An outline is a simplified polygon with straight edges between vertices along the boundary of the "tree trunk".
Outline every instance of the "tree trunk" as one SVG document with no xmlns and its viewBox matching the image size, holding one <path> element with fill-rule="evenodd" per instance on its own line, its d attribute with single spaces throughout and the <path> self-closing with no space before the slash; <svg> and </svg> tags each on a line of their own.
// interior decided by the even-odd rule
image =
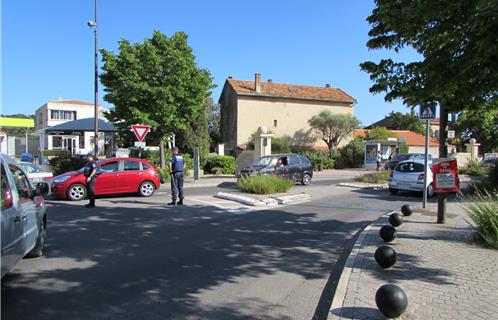
<svg viewBox="0 0 498 320">
<path fill-rule="evenodd" d="M 446 158 L 448 154 L 447 153 L 447 148 L 446 144 L 447 136 L 447 132 L 446 130 L 448 117 L 447 106 L 445 102 L 440 102 L 440 115 L 439 138 L 439 158 Z M 438 202 L 437 223 L 445 223 L 446 216 L 447 194 L 445 193 L 438 193 Z"/>
<path fill-rule="evenodd" d="M 160 167 L 162 170 L 164 169 L 166 164 L 165 163 L 164 141 L 162 137 L 160 140 L 160 149 L 159 147 L 160 155 Z"/>
</svg>

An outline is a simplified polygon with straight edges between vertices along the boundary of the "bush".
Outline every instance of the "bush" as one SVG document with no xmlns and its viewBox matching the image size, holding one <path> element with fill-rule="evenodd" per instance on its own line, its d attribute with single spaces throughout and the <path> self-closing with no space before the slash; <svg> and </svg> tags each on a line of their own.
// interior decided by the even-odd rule
<svg viewBox="0 0 498 320">
<path fill-rule="evenodd" d="M 209 156 L 204 167 L 204 172 L 210 174 L 234 174 L 236 166 L 235 163 L 235 158 L 231 156 Z"/>
<path fill-rule="evenodd" d="M 324 167 L 327 169 L 334 169 L 335 164 L 335 160 L 332 158 L 328 158 L 324 163 Z"/>
<path fill-rule="evenodd" d="M 490 173 L 490 169 L 487 167 L 481 165 L 477 159 L 474 159 L 469 162 L 466 166 L 459 169 L 460 174 L 465 174 L 473 176 L 486 176 Z"/>
<path fill-rule="evenodd" d="M 272 143 L 271 149 L 272 153 L 273 154 L 290 153 L 291 151 L 288 140 L 286 138 L 282 137 L 275 137 L 277 138 L 273 138 L 271 143 Z"/>
<path fill-rule="evenodd" d="M 358 168 L 363 166 L 364 162 L 364 144 L 362 139 L 357 139 L 350 141 L 347 145 L 343 147 L 340 151 L 341 156 L 336 163 L 336 168 Z"/>
<path fill-rule="evenodd" d="M 47 157 L 52 156 L 68 158 L 70 157 L 70 154 L 69 150 L 43 150 L 42 153 L 42 155 Z"/>
<path fill-rule="evenodd" d="M 381 172 L 370 173 L 356 177 L 353 179 L 356 181 L 367 183 L 386 183 L 388 180 L 390 173 L 389 171 L 383 171 Z"/>
<path fill-rule="evenodd" d="M 291 181 L 285 180 L 280 177 L 276 176 L 268 176 L 259 175 L 255 176 L 251 176 L 242 178 L 237 181 L 237 185 L 243 192 L 247 192 L 257 194 L 263 194 L 282 193 L 286 192 L 292 188 L 293 184 Z"/>
<path fill-rule="evenodd" d="M 498 197 L 496 194 L 486 193 L 482 193 L 477 196 L 476 201 L 470 204 L 467 209 L 469 216 L 477 226 L 477 232 L 480 239 L 487 245 L 496 249 L 498 249 Z"/>
<path fill-rule="evenodd" d="M 69 171 L 73 171 L 81 169 L 87 162 L 85 158 L 79 157 L 64 157 L 55 157 L 49 160 L 50 167 L 51 165 L 53 175 L 56 176 Z"/>
</svg>

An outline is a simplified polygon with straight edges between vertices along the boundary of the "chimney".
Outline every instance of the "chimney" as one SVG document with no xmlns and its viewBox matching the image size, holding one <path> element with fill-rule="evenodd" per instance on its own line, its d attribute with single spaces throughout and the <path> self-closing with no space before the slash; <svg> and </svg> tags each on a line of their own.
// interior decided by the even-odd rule
<svg viewBox="0 0 498 320">
<path fill-rule="evenodd" d="M 58 99 L 56 100 L 61 101 L 63 100 L 62 96 L 58 96 Z"/>
<path fill-rule="evenodd" d="M 272 79 L 268 79 L 267 82 L 269 83 L 273 83 Z"/>
<path fill-rule="evenodd" d="M 328 82 L 327 84 L 325 84 L 326 89 L 327 88 L 331 88 L 331 86 Z"/>
<path fill-rule="evenodd" d="M 261 92 L 261 74 L 257 73 L 255 73 L 255 90 L 257 93 Z"/>
<path fill-rule="evenodd" d="M 232 76 L 228 76 L 228 79 L 232 79 L 233 77 Z"/>
</svg>

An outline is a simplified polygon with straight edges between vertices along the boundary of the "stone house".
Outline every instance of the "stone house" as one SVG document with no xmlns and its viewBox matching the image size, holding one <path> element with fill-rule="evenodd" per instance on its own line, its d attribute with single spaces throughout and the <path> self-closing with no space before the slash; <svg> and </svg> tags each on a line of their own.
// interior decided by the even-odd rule
<svg viewBox="0 0 498 320">
<path fill-rule="evenodd" d="M 236 80 L 231 77 L 227 78 L 219 99 L 221 118 L 220 130 L 222 142 L 229 153 L 236 154 L 241 150 L 246 149 L 250 136 L 256 131 L 259 126 L 264 126 L 277 137 L 287 137 L 292 144 L 312 147 L 316 149 L 327 149 L 323 141 L 314 139 L 311 133 L 308 120 L 323 110 L 329 110 L 335 113 L 344 113 L 353 114 L 353 106 L 357 103 L 355 99 L 340 89 L 332 87 L 328 84 L 323 87 L 298 85 L 272 82 L 271 78 L 263 82 L 260 74 L 255 74 L 254 81 Z M 343 139 L 342 144 L 348 143 L 352 136 L 348 139 Z"/>
</svg>

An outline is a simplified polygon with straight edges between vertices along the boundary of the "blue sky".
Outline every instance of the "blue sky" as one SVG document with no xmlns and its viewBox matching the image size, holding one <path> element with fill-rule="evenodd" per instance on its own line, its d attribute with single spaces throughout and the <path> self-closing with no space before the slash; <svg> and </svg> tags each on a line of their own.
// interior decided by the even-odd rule
<svg viewBox="0 0 498 320">
<path fill-rule="evenodd" d="M 341 1 L 337 0 L 299 1 L 295 0 L 209 1 L 191 1 L 143 0 L 139 1 L 99 0 L 99 47 L 116 51 L 118 40 L 122 38 L 135 42 L 141 42 L 152 35 L 154 28 L 170 36 L 177 31 L 185 31 L 189 36 L 189 45 L 193 48 L 199 66 L 210 70 L 217 88 L 213 90 L 213 98 L 217 101 L 226 78 L 230 75 L 237 79 L 252 80 L 256 72 L 261 73 L 264 81 L 270 77 L 275 82 L 323 86 L 326 82 L 340 88 L 358 100 L 354 114 L 366 125 L 378 120 L 391 111 L 408 111 L 401 102 L 385 103 L 382 95 L 372 95 L 368 90 L 371 85 L 368 75 L 360 70 L 359 63 L 368 60 L 377 61 L 395 53 L 383 51 L 370 51 L 365 47 L 370 27 L 365 19 L 374 7 L 373 0 Z M 59 97 L 93 102 L 93 34 L 85 23 L 93 18 L 93 0 L 4 0 L 1 5 L 2 49 L 2 114 L 22 113 L 31 114 L 45 102 Z M 411 61 L 417 58 L 414 52 L 406 50 L 396 56 L 397 60 Z M 100 102 L 109 107 L 102 99 L 104 92 L 100 89 Z"/>
</svg>

